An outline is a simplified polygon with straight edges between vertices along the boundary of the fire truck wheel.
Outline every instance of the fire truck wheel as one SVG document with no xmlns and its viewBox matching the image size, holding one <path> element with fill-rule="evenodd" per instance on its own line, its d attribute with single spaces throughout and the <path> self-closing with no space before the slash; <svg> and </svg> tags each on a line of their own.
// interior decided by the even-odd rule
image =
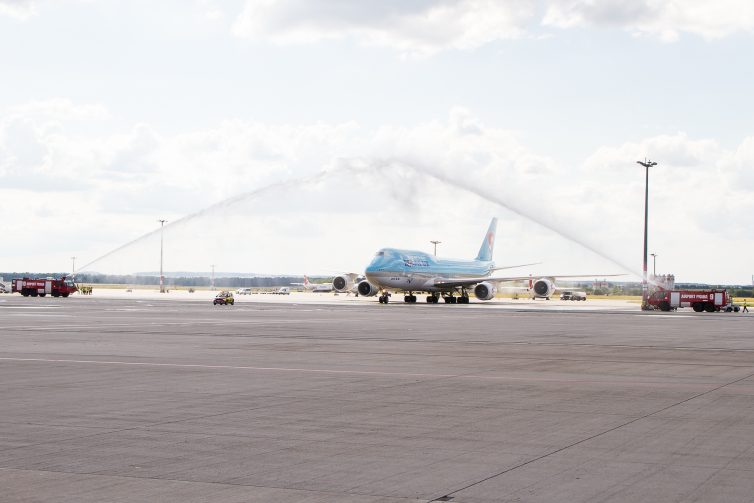
<svg viewBox="0 0 754 503">
<path fill-rule="evenodd" d="M 37 297 L 38 293 L 38 292 L 34 290 L 33 289 L 30 293 L 32 297 Z"/>
<path fill-rule="evenodd" d="M 64 293 L 61 295 L 65 298 L 69 296 L 69 293 Z"/>
<path fill-rule="evenodd" d="M 711 312 L 715 312 L 715 308 L 714 304 L 710 303 L 707 303 L 704 308 L 705 311 L 711 313 Z"/>
<path fill-rule="evenodd" d="M 665 312 L 669 312 L 671 308 L 670 309 L 670 304 L 666 301 L 662 301 L 659 305 L 660 310 Z"/>
<path fill-rule="evenodd" d="M 694 303 L 692 306 L 693 310 L 696 312 L 702 312 L 704 309 L 704 305 L 701 303 Z"/>
<path fill-rule="evenodd" d="M 46 295 L 46 293 L 40 293 L 39 296 L 41 297 L 45 297 Z"/>
</svg>

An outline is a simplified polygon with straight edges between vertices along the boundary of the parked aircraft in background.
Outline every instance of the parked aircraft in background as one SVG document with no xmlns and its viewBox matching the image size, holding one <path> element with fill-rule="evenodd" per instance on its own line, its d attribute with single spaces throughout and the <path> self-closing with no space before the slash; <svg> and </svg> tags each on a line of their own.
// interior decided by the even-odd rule
<svg viewBox="0 0 754 503">
<path fill-rule="evenodd" d="M 291 283 L 291 285 L 296 286 L 302 286 L 306 290 L 311 291 L 316 293 L 325 292 L 329 292 L 333 291 L 333 287 L 331 283 L 311 283 L 305 274 L 303 283 Z"/>
<path fill-rule="evenodd" d="M 406 293 L 404 300 L 408 304 L 417 302 L 416 292 L 425 292 L 429 294 L 426 298 L 426 303 L 438 303 L 441 296 L 445 303 L 469 304 L 469 294 L 471 290 L 477 299 L 486 301 L 494 298 L 500 283 L 530 280 L 531 290 L 536 296 L 549 298 L 555 291 L 555 276 L 548 276 L 536 279 L 526 276 L 492 277 L 494 271 L 526 266 L 531 264 L 501 267 L 496 267 L 492 259 L 498 219 L 493 218 L 485 235 L 477 256 L 471 260 L 443 259 L 424 252 L 391 248 L 384 248 L 378 251 L 376 255 L 365 271 L 366 279 L 357 282 L 354 274 L 336 277 L 332 285 L 337 290 L 355 284 L 358 293 L 365 296 L 373 296 L 379 294 L 379 303 L 388 303 L 391 291 L 397 291 Z M 559 277 L 584 277 L 605 276 L 603 273 L 575 276 L 556 276 Z"/>
</svg>

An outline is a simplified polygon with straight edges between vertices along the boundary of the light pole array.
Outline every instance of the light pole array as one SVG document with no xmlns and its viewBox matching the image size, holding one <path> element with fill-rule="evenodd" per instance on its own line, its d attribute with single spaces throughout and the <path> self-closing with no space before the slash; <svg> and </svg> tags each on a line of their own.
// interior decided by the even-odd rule
<svg viewBox="0 0 754 503">
<path fill-rule="evenodd" d="M 71 257 L 72 263 L 72 276 L 75 276 L 75 261 L 76 257 L 74 256 Z"/>
<path fill-rule="evenodd" d="M 644 226 L 643 268 L 642 289 L 642 310 L 649 310 L 648 299 L 647 268 L 648 257 L 647 255 L 648 247 L 648 178 L 649 168 L 657 165 L 657 163 L 646 159 L 643 161 L 637 161 L 637 163 L 645 167 L 645 191 Z"/>
<path fill-rule="evenodd" d="M 160 293 L 165 293 L 164 285 L 163 266 L 163 255 L 164 233 L 164 224 L 168 221 L 164 219 L 160 219 L 157 221 L 161 223 L 160 248 Z"/>
<path fill-rule="evenodd" d="M 442 241 L 435 240 L 431 240 L 430 243 L 432 243 L 434 246 L 434 254 L 436 257 L 437 253 L 437 244 L 440 244 L 441 242 Z"/>
<path fill-rule="evenodd" d="M 213 263 L 211 266 L 211 289 L 214 290 L 215 288 L 215 266 Z"/>
</svg>

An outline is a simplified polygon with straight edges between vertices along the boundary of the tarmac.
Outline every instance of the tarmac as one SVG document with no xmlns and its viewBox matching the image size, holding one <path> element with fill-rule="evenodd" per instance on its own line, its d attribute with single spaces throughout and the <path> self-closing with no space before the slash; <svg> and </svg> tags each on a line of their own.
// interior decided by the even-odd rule
<svg viewBox="0 0 754 503">
<path fill-rule="evenodd" d="M 53 299 L 0 295 L 0 498 L 1 502 L 277 502 L 394 503 L 448 501 L 456 503 L 521 502 L 658 502 L 663 501 L 750 502 L 754 500 L 754 316 L 730 313 L 643 313 L 632 303 L 498 301 L 466 305 L 378 304 L 377 300 L 320 294 L 244 297 L 234 306 L 212 306 L 209 295 L 95 292 L 93 296 Z"/>
</svg>

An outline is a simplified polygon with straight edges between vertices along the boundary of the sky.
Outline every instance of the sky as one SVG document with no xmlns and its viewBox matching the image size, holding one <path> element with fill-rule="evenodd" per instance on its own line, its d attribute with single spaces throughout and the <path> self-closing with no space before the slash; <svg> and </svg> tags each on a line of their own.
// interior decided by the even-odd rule
<svg viewBox="0 0 754 503">
<path fill-rule="evenodd" d="M 340 0 L 110 0 L 0 0 L 0 271 L 69 271 L 73 267 L 107 274 L 159 270 L 160 219 L 164 219 L 164 266 L 167 271 L 207 271 L 312 275 L 362 271 L 378 248 L 389 246 L 431 251 L 430 240 L 439 240 L 438 255 L 472 259 L 493 216 L 500 218 L 495 256 L 498 266 L 542 262 L 512 272 L 519 274 L 624 274 L 632 281 L 642 268 L 644 169 L 635 162 L 651 158 L 649 252 L 656 254 L 656 273 L 673 273 L 680 282 L 749 284 L 754 273 L 754 31 L 754 4 L 745 0 L 509 0 L 385 0 L 377 3 Z"/>
</svg>

